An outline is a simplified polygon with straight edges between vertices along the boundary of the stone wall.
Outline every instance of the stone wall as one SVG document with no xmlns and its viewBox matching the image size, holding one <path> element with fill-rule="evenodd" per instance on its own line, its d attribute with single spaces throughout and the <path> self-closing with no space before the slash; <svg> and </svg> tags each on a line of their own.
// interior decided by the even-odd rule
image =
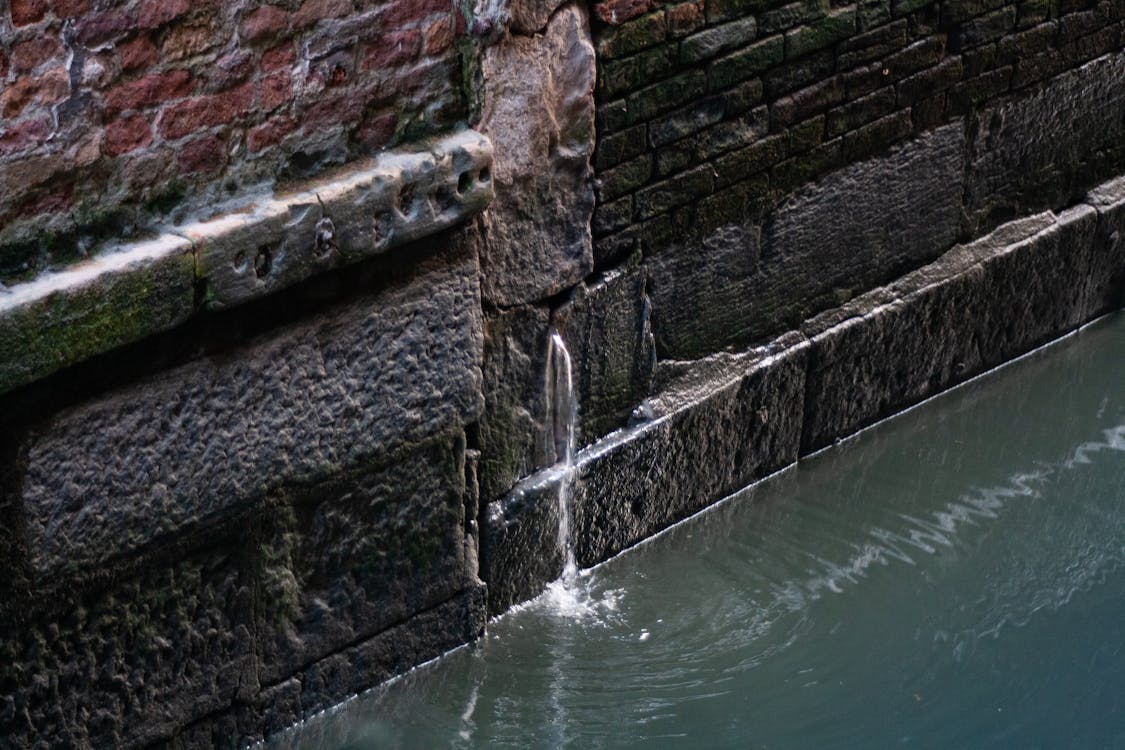
<svg viewBox="0 0 1125 750">
<path fill-rule="evenodd" d="M 544 438 L 546 342 L 554 329 L 568 342 L 580 411 L 572 525 L 579 564 L 591 566 L 728 494 L 899 410 L 1069 331 L 1125 302 L 1125 184 L 1125 102 L 1124 6 L 1115 0 L 865 0 L 858 4 L 745 0 L 562 2 L 555 0 L 211 3 L 14 0 L 0 14 L 0 547 L 0 734 L 13 746 L 242 747 L 481 634 L 488 616 L 536 594 L 561 571 L 555 445 Z"/>
</svg>

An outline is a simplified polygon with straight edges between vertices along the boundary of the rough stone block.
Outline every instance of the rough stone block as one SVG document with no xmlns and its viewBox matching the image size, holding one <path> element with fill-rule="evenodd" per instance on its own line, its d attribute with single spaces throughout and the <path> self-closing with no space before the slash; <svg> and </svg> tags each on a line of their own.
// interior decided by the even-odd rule
<svg viewBox="0 0 1125 750">
<path fill-rule="evenodd" d="M 253 651 L 252 584 L 235 540 L 226 539 L 222 551 L 205 552 L 174 563 L 153 567 L 136 577 L 78 598 L 36 603 L 18 618 L 5 617 L 0 626 L 0 732 L 6 747 L 141 747 L 171 736 L 176 730 L 196 719 L 230 707 L 235 700 L 249 699 L 258 688 Z"/>
<path fill-rule="evenodd" d="M 330 707 L 355 694 L 480 637 L 483 633 L 486 619 L 484 586 L 478 586 L 346 650 L 321 660 L 301 673 L 301 709 L 304 716 Z"/>
<path fill-rule="evenodd" d="M 468 131 L 430 143 L 425 151 L 384 153 L 371 165 L 367 165 L 294 194 L 259 201 L 241 209 L 175 229 L 194 244 L 198 275 L 207 281 L 206 302 L 212 308 L 230 307 L 281 289 L 330 268 L 352 263 L 452 226 L 485 209 L 493 195 L 491 175 L 492 151 L 490 142 L 478 133 Z"/>
<path fill-rule="evenodd" d="M 593 269 L 593 254 L 590 221 L 594 206 L 591 160 L 594 149 L 594 104 L 595 58 L 586 10 L 573 3 L 554 13 L 544 33 L 533 37 L 513 36 L 485 50 L 481 63 L 484 82 L 484 99 L 480 129 L 494 141 L 496 156 L 492 172 L 497 196 L 485 218 L 486 233 L 481 252 L 483 298 L 495 304 L 507 306 L 542 300 L 573 285 Z"/>
<path fill-rule="evenodd" d="M 959 226 L 964 135 L 960 123 L 935 130 L 880 157 L 850 165 L 795 193 L 760 228 L 754 214 L 720 227 L 699 241 L 684 241 L 646 261 L 650 269 L 654 332 L 661 354 L 677 359 L 696 358 L 732 345 L 744 345 L 795 326 L 808 317 L 935 258 L 955 242 Z"/>
<path fill-rule="evenodd" d="M 619 431 L 580 452 L 576 459 L 572 525 L 578 565 L 591 566 L 757 479 L 796 460 L 802 420 L 806 343 L 801 336 L 790 335 L 761 350 L 739 355 L 724 354 L 688 366 L 651 403 L 653 419 L 635 428 Z M 488 563 L 483 569 L 490 591 L 490 611 L 497 611 L 535 595 L 561 571 L 562 560 L 558 544 L 558 494 L 563 476 L 554 468 L 523 481 L 510 496 L 489 506 L 485 530 Z"/>
<path fill-rule="evenodd" d="M 194 310 L 194 265 L 190 243 L 178 237 L 163 235 L 156 239 L 110 250 L 66 271 L 48 275 L 6 291 L 0 290 L 0 394 L 13 389 L 92 356 L 177 325 L 187 319 Z"/>
<path fill-rule="evenodd" d="M 635 405 L 648 393 L 655 367 L 655 348 L 649 324 L 649 303 L 645 292 L 646 276 L 642 268 L 610 272 L 597 283 L 579 285 L 569 302 L 556 311 L 552 321 L 566 342 L 572 358 L 575 386 L 579 404 L 579 433 L 583 442 L 589 442 L 622 425 Z"/>
<path fill-rule="evenodd" d="M 1097 211 L 1081 205 L 1056 217 L 1049 212 L 1007 224 L 983 239 L 951 250 L 936 262 L 907 275 L 882 290 L 849 303 L 846 308 L 810 322 L 805 328 L 811 339 L 803 452 L 811 451 L 1077 327 L 1090 317 L 1090 288 L 1102 283 L 1110 265 L 1097 259 Z"/>
<path fill-rule="evenodd" d="M 236 357 L 215 356 L 196 361 L 63 412 L 33 430 L 24 443 L 26 459 L 22 488 L 29 562 L 38 575 L 48 576 L 86 564 L 94 565 L 186 529 L 241 510 L 268 491 L 289 483 L 317 481 L 477 419 L 480 409 L 482 339 L 476 258 L 464 235 L 447 235 L 434 240 L 454 247 L 423 261 L 405 277 L 393 279 L 382 289 L 303 324 L 288 327 L 248 344 Z"/>
<path fill-rule="evenodd" d="M 1073 203 L 1098 181 L 1120 173 L 1125 161 L 1125 51 L 1105 56 L 1054 78 L 1037 91 L 988 106 L 979 116 L 980 129 L 970 143 L 966 207 L 978 231 L 988 229 L 1012 217 L 1047 208 L 1057 208 Z"/>
<path fill-rule="evenodd" d="M 1120 177 L 1098 187 L 1087 196 L 1086 202 L 1098 211 L 1098 229 L 1088 275 L 1088 287 L 1086 309 L 1084 317 L 1088 319 L 1125 305 L 1125 177 Z"/>
<path fill-rule="evenodd" d="M 465 460 L 463 437 L 443 440 L 400 456 L 384 467 L 360 470 L 293 493 L 292 500 L 275 504 L 264 514 L 261 583 L 256 595 L 257 635 L 260 679 L 267 684 L 278 682 L 310 664 L 442 602 L 475 584 L 477 572 L 466 569 Z"/>
<path fill-rule="evenodd" d="M 542 437 L 546 407 L 544 390 L 546 349 L 549 326 L 549 311 L 544 307 L 522 306 L 488 313 L 485 324 L 483 371 L 484 393 L 484 409 L 479 422 L 480 446 L 480 493 L 486 502 L 502 495 L 521 477 L 529 474 L 545 465 L 546 457 Z"/>
</svg>

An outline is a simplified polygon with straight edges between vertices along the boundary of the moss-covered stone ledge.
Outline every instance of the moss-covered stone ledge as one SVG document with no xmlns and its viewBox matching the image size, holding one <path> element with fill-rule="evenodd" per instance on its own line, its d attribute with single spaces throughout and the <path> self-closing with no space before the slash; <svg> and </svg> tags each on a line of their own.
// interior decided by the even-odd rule
<svg viewBox="0 0 1125 750">
<path fill-rule="evenodd" d="M 114 246 L 74 267 L 0 291 L 0 393 L 7 392 L 89 358 L 178 325 L 201 310 L 231 307 L 272 293 L 327 270 L 353 263 L 461 223 L 484 210 L 493 198 L 491 141 L 473 130 L 465 131 L 356 163 L 326 179 L 285 192 L 248 197 L 174 226 L 155 228 L 146 240 Z"/>
</svg>

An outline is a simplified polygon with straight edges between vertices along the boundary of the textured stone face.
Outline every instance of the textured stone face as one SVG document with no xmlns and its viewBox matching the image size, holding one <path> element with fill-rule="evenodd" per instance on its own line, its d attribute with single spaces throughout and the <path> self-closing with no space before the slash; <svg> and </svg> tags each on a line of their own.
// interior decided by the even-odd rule
<svg viewBox="0 0 1125 750">
<path fill-rule="evenodd" d="M 135 579 L 86 595 L 54 620 L 18 624 L 5 620 L 0 628 L 0 735 L 14 747 L 139 747 L 170 736 L 181 726 L 229 705 L 233 699 L 247 699 L 258 689 L 253 659 L 251 587 L 240 551 L 204 553 L 146 571 Z M 234 540 L 225 540 L 226 549 L 238 549 Z M 56 607 L 53 602 L 38 602 L 36 606 Z"/>
<path fill-rule="evenodd" d="M 486 235 L 482 248 L 483 298 L 497 305 L 513 305 L 541 300 L 569 287 L 586 276 L 593 267 L 590 222 L 594 205 L 590 161 L 594 146 L 594 56 L 585 9 L 570 4 L 555 12 L 542 35 L 508 37 L 500 44 L 486 49 L 481 62 L 484 85 L 484 101 L 479 128 L 495 144 L 494 174 L 496 197 L 486 217 Z"/>
<path fill-rule="evenodd" d="M 476 581 L 476 571 L 466 570 L 464 442 L 445 440 L 405 455 L 383 468 L 354 472 L 295 494 L 292 503 L 280 504 L 264 518 L 267 539 L 263 547 L 262 587 L 258 595 L 258 639 L 262 681 L 268 684 L 279 681 L 318 660 L 446 600 Z"/>
<path fill-rule="evenodd" d="M 237 357 L 211 356 L 66 412 L 43 424 L 26 442 L 27 463 L 22 485 L 28 551 L 34 571 L 48 576 L 70 565 L 100 562 L 196 524 L 206 524 L 245 507 L 249 501 L 285 483 L 318 481 L 475 419 L 480 411 L 482 338 L 475 255 L 462 237 L 453 248 L 422 263 L 415 271 L 367 298 L 350 303 L 316 320 L 280 331 L 239 350 Z"/>
<path fill-rule="evenodd" d="M 989 107 L 979 115 L 980 131 L 973 140 L 969 160 L 968 211 L 981 230 L 986 230 L 1007 219 L 1035 210 L 1062 207 L 1081 197 L 1087 185 L 1120 173 L 1125 161 L 1125 52 L 1101 58 L 1050 80 L 1040 91 L 1028 96 L 1014 98 Z"/>
<path fill-rule="evenodd" d="M 933 259 L 953 244 L 959 231 L 964 131 L 959 123 L 932 131 L 882 156 L 841 169 L 796 193 L 761 226 L 730 224 L 720 227 L 699 243 L 689 243 L 665 250 L 648 261 L 652 278 L 654 331 L 660 352 L 673 359 L 697 357 L 733 344 L 747 344 L 797 325 L 806 317 Z"/>
</svg>

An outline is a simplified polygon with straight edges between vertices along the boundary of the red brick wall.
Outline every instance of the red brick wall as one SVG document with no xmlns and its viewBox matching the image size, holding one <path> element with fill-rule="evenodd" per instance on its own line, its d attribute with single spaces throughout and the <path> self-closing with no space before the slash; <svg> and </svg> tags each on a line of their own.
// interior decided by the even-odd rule
<svg viewBox="0 0 1125 750">
<path fill-rule="evenodd" d="M 237 0 L 13 0 L 0 14 L 0 264 L 0 281 L 12 281 L 78 256 L 101 235 L 120 237 L 174 207 L 202 203 L 276 178 L 299 177 L 398 142 L 447 129 L 465 116 L 452 0 Z"/>
</svg>

